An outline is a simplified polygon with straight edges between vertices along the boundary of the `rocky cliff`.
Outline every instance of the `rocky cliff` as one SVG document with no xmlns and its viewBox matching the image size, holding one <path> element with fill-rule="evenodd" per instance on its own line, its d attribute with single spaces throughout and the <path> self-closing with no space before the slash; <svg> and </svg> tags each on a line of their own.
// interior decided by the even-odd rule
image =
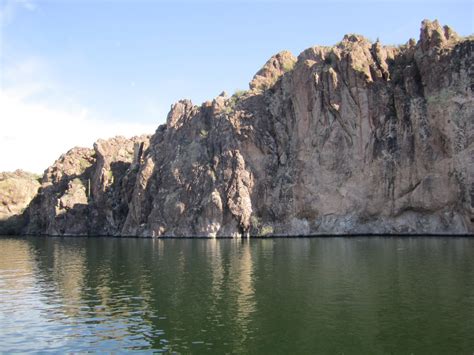
<svg viewBox="0 0 474 355">
<path fill-rule="evenodd" d="M 31 203 L 27 211 L 27 222 L 22 231 L 27 234 L 66 235 L 120 235 L 128 209 L 128 205 L 144 150 L 149 140 L 149 136 L 143 136 L 130 139 L 119 137 L 108 140 L 98 140 L 94 145 L 94 149 L 80 148 L 74 148 L 62 156 L 50 167 L 45 172 L 39 193 Z"/>
<path fill-rule="evenodd" d="M 25 222 L 23 213 L 31 201 L 36 195 L 40 187 L 39 176 L 19 170 L 9 173 L 0 173 L 0 234 L 9 234 L 16 233 L 18 229 L 22 228 Z"/>
<path fill-rule="evenodd" d="M 173 105 L 165 123 L 151 137 L 119 138 L 97 142 L 93 150 L 76 148 L 61 157 L 44 175 L 41 190 L 28 209 L 23 233 L 62 235 L 213 236 L 351 234 L 357 233 L 460 234 L 474 233 L 474 83 L 473 38 L 460 38 L 449 26 L 441 27 L 437 22 L 423 21 L 419 40 L 396 47 L 373 43 L 359 35 L 347 35 L 334 47 L 311 47 L 295 58 L 290 52 L 281 52 L 270 59 L 251 81 L 249 90 L 228 97 L 225 93 L 198 106 L 185 99 Z"/>
</svg>

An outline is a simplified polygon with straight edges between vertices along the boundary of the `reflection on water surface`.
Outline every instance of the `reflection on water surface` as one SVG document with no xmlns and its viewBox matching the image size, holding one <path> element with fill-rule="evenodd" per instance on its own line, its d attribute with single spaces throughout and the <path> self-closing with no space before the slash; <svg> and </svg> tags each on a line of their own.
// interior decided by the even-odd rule
<svg viewBox="0 0 474 355">
<path fill-rule="evenodd" d="M 363 352 L 379 353 L 400 352 L 473 353 L 474 346 L 474 238 L 333 238 L 234 240 L 67 238 L 0 238 L 0 351 L 36 351 L 41 349 L 87 351 L 149 350 L 184 353 L 346 353 Z"/>
</svg>

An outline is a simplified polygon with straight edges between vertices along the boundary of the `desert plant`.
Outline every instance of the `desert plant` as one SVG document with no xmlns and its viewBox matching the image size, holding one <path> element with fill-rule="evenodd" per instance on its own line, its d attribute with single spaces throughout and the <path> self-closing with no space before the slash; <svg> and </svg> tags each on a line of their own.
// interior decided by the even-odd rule
<svg viewBox="0 0 474 355">
<path fill-rule="evenodd" d="M 259 218 L 257 216 L 253 215 L 252 215 L 250 219 L 252 227 L 255 227 L 253 228 L 257 229 L 259 228 L 261 223 Z"/>
<path fill-rule="evenodd" d="M 234 98 L 238 99 L 245 95 L 249 91 L 244 90 L 241 90 L 237 89 L 232 96 L 232 97 L 236 97 Z"/>
<path fill-rule="evenodd" d="M 260 233 L 258 233 L 262 236 L 267 236 L 273 234 L 274 230 L 272 226 L 268 225 L 264 225 L 260 230 Z"/>
<path fill-rule="evenodd" d="M 296 62 L 292 61 L 288 61 L 284 63 L 283 64 L 283 69 L 285 73 L 290 71 L 293 70 L 294 67 Z"/>
</svg>

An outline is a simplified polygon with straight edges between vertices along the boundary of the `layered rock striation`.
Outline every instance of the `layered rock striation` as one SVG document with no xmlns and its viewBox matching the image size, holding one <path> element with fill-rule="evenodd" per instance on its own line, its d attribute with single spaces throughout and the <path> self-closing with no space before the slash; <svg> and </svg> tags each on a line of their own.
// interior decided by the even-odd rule
<svg viewBox="0 0 474 355">
<path fill-rule="evenodd" d="M 288 52 L 281 52 L 270 59 L 251 81 L 250 90 L 229 96 L 224 93 L 198 107 L 187 99 L 173 105 L 165 123 L 151 136 L 98 141 L 92 149 L 75 148 L 64 155 L 45 172 L 40 191 L 29 207 L 22 233 L 62 235 L 208 236 L 356 234 L 470 234 L 474 232 L 474 77 L 473 38 L 460 38 L 451 28 L 424 20 L 419 39 L 398 47 L 372 43 L 360 35 L 347 35 L 334 47 L 313 47 L 304 51 L 296 58 Z"/>
</svg>

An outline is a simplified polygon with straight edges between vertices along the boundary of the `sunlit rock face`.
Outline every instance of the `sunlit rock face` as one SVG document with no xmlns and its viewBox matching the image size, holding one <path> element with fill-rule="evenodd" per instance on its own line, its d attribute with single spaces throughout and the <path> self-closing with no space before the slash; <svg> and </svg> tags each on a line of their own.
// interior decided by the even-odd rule
<svg viewBox="0 0 474 355">
<path fill-rule="evenodd" d="M 95 235 L 186 236 L 303 235 L 376 233 L 440 234 L 444 233 L 461 234 L 474 232 L 474 162 L 473 38 L 460 38 L 451 28 L 440 26 L 437 22 L 423 21 L 419 40 L 396 47 L 373 43 L 359 35 L 347 35 L 334 47 L 313 47 L 304 51 L 296 58 L 288 52 L 282 52 L 271 58 L 252 80 L 249 91 L 237 93 L 230 97 L 224 93 L 198 107 L 186 99 L 173 105 L 166 121 L 151 137 L 121 138 L 98 142 L 92 150 L 70 151 L 45 172 L 41 191 L 28 211 L 30 220 L 23 231 L 30 233 Z"/>
</svg>

